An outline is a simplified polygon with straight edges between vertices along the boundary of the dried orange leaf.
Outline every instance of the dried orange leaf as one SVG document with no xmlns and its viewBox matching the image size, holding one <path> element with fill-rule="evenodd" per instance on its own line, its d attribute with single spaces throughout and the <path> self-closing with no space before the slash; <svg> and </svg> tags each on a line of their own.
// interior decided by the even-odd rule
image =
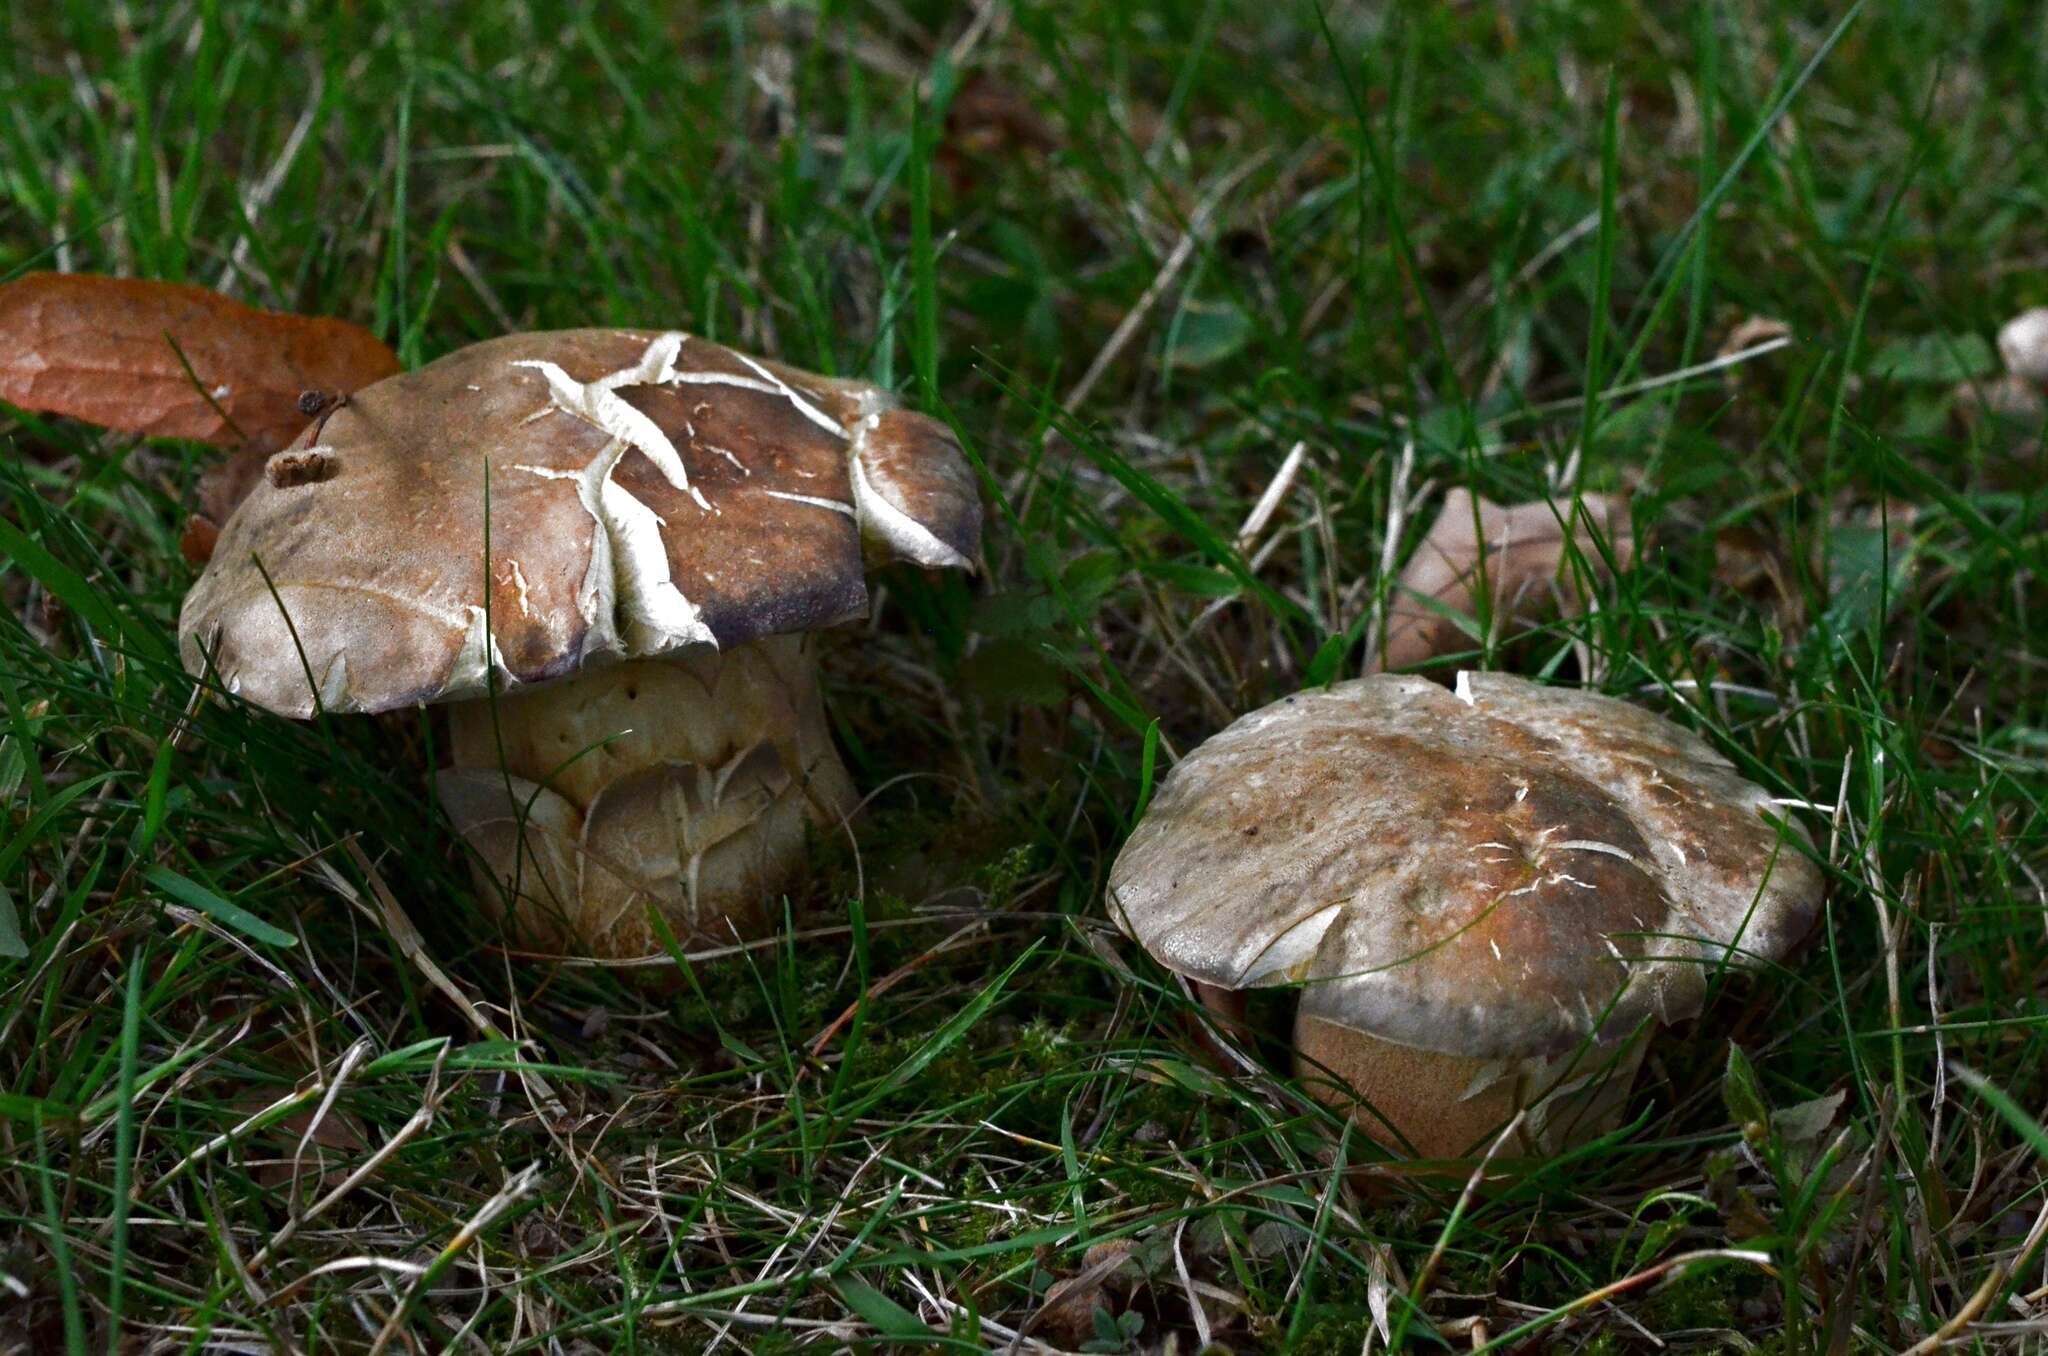
<svg viewBox="0 0 2048 1356">
<path fill-rule="evenodd" d="M 1475 617 L 1482 573 L 1491 599 L 1491 616 L 1528 625 L 1547 612 L 1575 613 L 1583 606 L 1567 563 L 1576 553 L 1592 571 L 1605 569 L 1597 538 L 1624 568 L 1632 557 L 1632 536 L 1625 495 L 1585 495 L 1574 501 L 1537 501 L 1504 507 L 1459 487 L 1448 492 L 1439 515 L 1402 572 L 1391 599 L 1385 647 L 1368 671 L 1409 668 L 1436 657 L 1476 648 L 1454 617 Z"/>
<path fill-rule="evenodd" d="M 193 439 L 227 447 L 245 443 L 258 455 L 286 446 L 310 422 L 298 403 L 304 392 L 349 393 L 399 369 L 394 351 L 359 326 L 343 321 L 258 310 L 202 287 L 84 274 L 32 273 L 0 287 L 0 399 L 36 412 L 65 415 L 126 432 Z"/>
<path fill-rule="evenodd" d="M 179 545 L 181 555 L 193 566 L 202 566 L 208 562 L 217 546 L 219 534 L 218 524 L 211 518 L 203 514 L 189 516 L 181 530 Z"/>
</svg>

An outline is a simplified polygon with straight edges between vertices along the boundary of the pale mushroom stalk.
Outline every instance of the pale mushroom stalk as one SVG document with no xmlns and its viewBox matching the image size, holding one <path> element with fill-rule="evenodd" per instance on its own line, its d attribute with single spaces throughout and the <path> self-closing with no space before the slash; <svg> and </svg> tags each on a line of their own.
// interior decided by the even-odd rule
<svg viewBox="0 0 2048 1356">
<path fill-rule="evenodd" d="M 830 741 L 811 634 L 866 615 L 865 561 L 899 559 L 931 568 L 972 568 L 981 531 L 977 488 L 950 430 L 870 385 L 801 373 L 675 332 L 583 330 L 505 336 L 357 391 L 304 446 L 288 450 L 232 517 L 180 617 L 181 649 L 191 672 L 217 671 L 229 691 L 286 717 L 448 703 L 452 765 L 437 774 L 442 807 L 474 853 L 485 907 L 500 914 L 516 939 L 547 949 L 626 957 L 659 951 L 658 913 L 679 937 L 727 942 L 779 919 L 783 892 L 805 866 L 807 831 L 838 832 L 857 797 Z M 315 452 L 321 475 L 283 473 Z"/>
<path fill-rule="evenodd" d="M 1508 1147 L 1513 1152 L 1556 1152 L 1595 1138 L 1620 1124 L 1651 1030 L 1644 1025 L 1611 1047 L 1591 1043 L 1559 1055 L 1510 1059 L 1461 1056 L 1388 1041 L 1327 1019 L 1298 1011 L 1293 1028 L 1296 1073 L 1317 1097 L 1350 1110 L 1359 1127 L 1390 1147 L 1432 1159 L 1454 1159 L 1484 1147 L 1491 1137 L 1526 1109 L 1534 1114 Z"/>
<path fill-rule="evenodd" d="M 1822 884 L 1799 829 L 1776 819 L 1771 799 L 1690 731 L 1623 701 L 1496 674 L 1464 673 L 1450 692 L 1423 679 L 1385 674 L 1297 694 L 1238 720 L 1177 763 L 1113 866 L 1106 899 L 1113 919 L 1225 1018 L 1242 1013 L 1244 990 L 1281 984 L 1299 989 L 1292 1036 L 1300 1078 L 1380 1142 L 1439 1160 L 1479 1151 L 1514 1122 L 1513 1153 L 1551 1153 L 1614 1127 L 1653 1029 L 1698 1013 L 1716 967 L 1746 968 L 1786 953 L 1812 926 Z"/>
<path fill-rule="evenodd" d="M 436 777 L 442 806 L 478 856 L 486 903 L 513 905 L 522 937 L 547 948 L 580 945 L 606 955 L 645 955 L 661 950 L 647 910 L 655 905 L 679 936 L 719 939 L 757 935 L 776 921 L 776 901 L 805 868 L 807 825 L 836 833 L 858 798 L 832 743 L 811 645 L 804 636 L 773 636 L 723 652 L 709 647 L 595 667 L 561 682 L 449 707 L 451 766 Z"/>
</svg>

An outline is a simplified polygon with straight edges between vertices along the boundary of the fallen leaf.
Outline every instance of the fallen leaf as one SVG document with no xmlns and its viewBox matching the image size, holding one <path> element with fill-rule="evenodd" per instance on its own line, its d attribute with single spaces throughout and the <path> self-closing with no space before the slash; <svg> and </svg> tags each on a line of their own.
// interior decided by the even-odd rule
<svg viewBox="0 0 2048 1356">
<path fill-rule="evenodd" d="M 211 558 L 224 523 L 263 475 L 272 450 L 250 444 L 234 450 L 202 471 L 195 489 L 198 510 L 188 520 L 181 535 L 180 548 L 186 559 L 195 566 L 204 566 Z"/>
<path fill-rule="evenodd" d="M 1590 570 L 1605 572 L 1596 536 L 1623 569 L 1631 562 L 1633 546 L 1627 500 L 1623 495 L 1585 495 L 1574 501 L 1536 501 L 1504 507 L 1457 487 L 1446 494 L 1441 512 L 1399 576 L 1389 607 L 1386 643 L 1366 671 L 1410 668 L 1439 656 L 1477 647 L 1461 620 L 1475 617 L 1482 565 L 1497 629 L 1503 620 L 1532 625 L 1545 613 L 1574 615 L 1584 607 L 1567 564 L 1576 550 Z"/>
<path fill-rule="evenodd" d="M 219 535 L 219 527 L 210 517 L 203 514 L 194 514 L 188 518 L 181 532 L 179 543 L 180 553 L 188 562 L 196 567 L 205 565 L 211 558 L 217 546 Z"/>
<path fill-rule="evenodd" d="M 1790 1107 L 1774 1110 L 1771 1114 L 1771 1124 L 1774 1131 L 1787 1143 L 1808 1143 L 1819 1140 L 1830 1129 L 1846 1098 L 1846 1092 L 1838 1090 L 1821 1097 L 1802 1102 Z"/>
<path fill-rule="evenodd" d="M 258 310 L 207 289 L 163 282 L 79 274 L 32 273 L 0 286 L 0 398 L 27 410 L 64 415 L 120 431 L 250 448 L 258 456 L 287 446 L 310 421 L 299 405 L 305 392 L 348 393 L 398 371 L 394 352 L 366 330 L 343 320 Z"/>
</svg>

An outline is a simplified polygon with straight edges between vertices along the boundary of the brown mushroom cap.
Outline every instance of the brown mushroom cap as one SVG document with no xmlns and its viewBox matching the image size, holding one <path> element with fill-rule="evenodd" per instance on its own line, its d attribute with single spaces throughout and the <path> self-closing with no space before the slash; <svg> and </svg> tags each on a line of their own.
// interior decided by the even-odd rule
<svg viewBox="0 0 2048 1356">
<path fill-rule="evenodd" d="M 477 344 L 361 390 L 285 452 L 234 514 L 181 613 L 180 640 L 187 667 L 201 673 L 210 657 L 229 689 L 280 714 L 304 718 L 316 708 L 371 712 L 483 694 L 493 667 L 505 685 L 547 683 L 601 659 L 650 656 L 832 625 L 866 613 L 862 544 L 928 566 L 968 567 L 978 548 L 980 513 L 972 479 L 948 430 L 868 384 L 812 376 L 677 333 L 576 330 L 510 336 Z"/>
<path fill-rule="evenodd" d="M 1698 1012 L 1713 965 L 1781 956 L 1809 930 L 1822 885 L 1799 828 L 1770 818 L 1771 800 L 1693 733 L 1627 702 L 1498 674 L 1463 673 L 1455 692 L 1416 677 L 1380 675 L 1295 695 L 1238 720 L 1176 765 L 1112 869 L 1108 893 L 1112 917 L 1167 967 L 1225 989 L 1303 981 L 1301 1014 L 1413 1048 L 1485 1059 L 1559 1054 L 1585 1038 L 1620 1039 L 1651 1015 L 1669 1023 Z"/>
</svg>

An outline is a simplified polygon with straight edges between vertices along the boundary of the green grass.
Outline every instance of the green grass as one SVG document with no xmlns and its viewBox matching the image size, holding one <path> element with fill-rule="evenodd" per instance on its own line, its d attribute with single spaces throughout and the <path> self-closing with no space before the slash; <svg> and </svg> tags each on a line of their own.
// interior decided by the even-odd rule
<svg viewBox="0 0 2048 1356">
<path fill-rule="evenodd" d="M 1958 419 L 1954 384 L 1993 376 L 1985 340 L 2023 305 L 2048 303 L 2048 18 L 2026 5 L 1525 4 L 1512 7 L 1069 3 L 744 5 L 51 3 L 0 8 L 0 272 L 56 267 L 198 281 L 265 305 L 354 317 L 416 361 L 512 327 L 671 324 L 829 372 L 870 374 L 954 422 L 988 474 L 990 571 L 971 583 L 890 571 L 875 620 L 829 648 L 828 682 L 851 765 L 876 799 L 768 945 L 651 978 L 510 957 L 485 925 L 431 796 L 433 713 L 294 725 L 198 692 L 172 659 L 183 503 L 209 452 L 0 411 L 0 927 L 17 918 L 25 955 L 0 959 L 0 1346 L 42 1351 L 1009 1350 L 1048 1294 L 1124 1240 L 1143 1274 L 1067 1340 L 1101 1349 L 1359 1352 L 1380 1311 L 1407 1348 L 1561 1350 L 1905 1351 L 1939 1333 L 1970 1351 L 2041 1349 L 2048 1326 L 2042 1250 L 2048 1090 L 2048 466 L 2035 425 Z M 1234 714 L 1363 662 L 1390 580 L 1448 486 L 1522 500 L 1568 472 L 1585 491 L 1630 490 L 1640 553 L 1587 617 L 1492 641 L 1475 660 L 1590 683 L 1681 715 L 1799 810 L 1827 862 L 1831 898 L 1815 944 L 1656 1044 L 1623 1134 L 1486 1191 L 1406 1175 L 1275 1072 L 1224 1077 L 1190 1037 L 1180 990 L 1101 921 L 1102 876 L 1158 774 Z M 1790 347 L 1683 381 L 1749 316 L 1789 325 Z M 1298 440 L 1309 458 L 1263 540 L 1240 553 L 1236 528 Z M 444 990 L 392 931 L 393 907 L 417 924 Z"/>
</svg>

